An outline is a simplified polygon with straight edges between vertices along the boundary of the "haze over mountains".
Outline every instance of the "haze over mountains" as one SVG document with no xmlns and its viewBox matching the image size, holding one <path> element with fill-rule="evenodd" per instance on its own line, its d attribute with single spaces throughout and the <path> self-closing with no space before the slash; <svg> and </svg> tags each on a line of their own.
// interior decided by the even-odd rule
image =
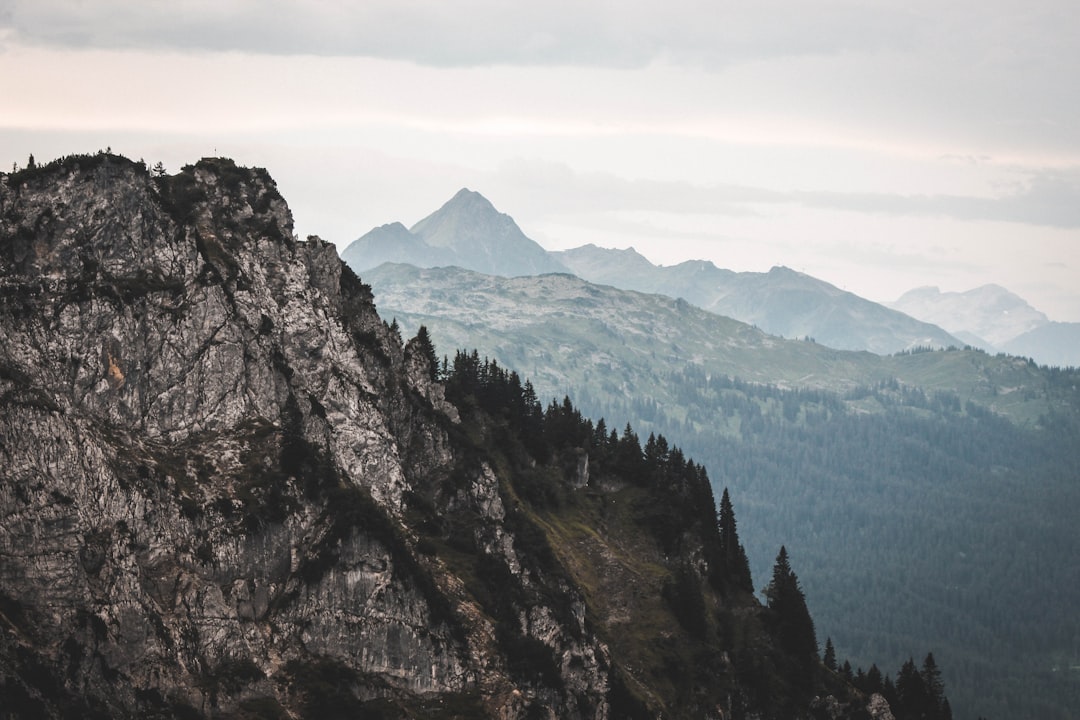
<svg viewBox="0 0 1080 720">
<path fill-rule="evenodd" d="M 734 273 L 700 260 L 659 268 L 634 251 L 586 247 L 550 255 L 578 276 L 497 277 L 457 267 L 434 267 L 438 249 L 411 242 L 410 264 L 388 263 L 362 271 L 383 314 L 396 319 L 407 335 L 425 324 L 441 354 L 470 347 L 530 379 L 543 400 L 568 394 L 587 415 L 619 426 L 628 420 L 640 434 L 662 433 L 693 453 L 735 494 L 748 527 L 745 540 L 755 578 L 760 578 L 776 536 L 802 549 L 803 581 L 823 635 L 830 635 L 856 662 L 932 642 L 951 669 L 948 681 L 968 709 L 986 717 L 1008 704 L 1019 718 L 1069 717 L 1069 681 L 1055 669 L 1070 650 L 1053 640 L 1051 627 L 1023 600 L 1052 577 L 1067 585 L 1068 579 L 1037 558 L 1057 555 L 1056 546 L 1074 544 L 1072 512 L 1053 509 L 1077 492 L 1070 436 L 1077 401 L 1071 371 L 1050 370 L 1021 358 L 968 349 L 926 353 L 926 346 L 965 346 L 955 335 L 783 267 L 764 273 Z M 1070 625 L 1068 604 L 1055 603 L 1056 626 Z M 898 611 L 884 621 L 877 609 L 899 598 Z M 752 325 L 716 314 L 721 305 L 727 315 L 752 314 Z M 859 346 L 855 352 L 829 347 L 824 339 Z M 1031 514 L 1033 497 L 1055 500 Z M 834 553 L 837 547 L 859 548 L 851 557 Z M 1064 560 L 1060 569 L 1068 576 L 1074 563 Z M 873 341 L 881 354 L 863 352 Z M 459 212 L 452 201 L 440 213 Z M 455 248 L 467 260 L 468 245 Z"/>
<path fill-rule="evenodd" d="M 609 250 L 589 245 L 577 249 L 554 253 L 575 274 L 589 281 L 682 298 L 709 311 L 755 325 L 772 334 L 790 338 L 807 338 L 836 349 L 863 350 L 884 354 L 920 347 L 945 347 L 964 344 L 940 328 L 899 313 L 786 267 L 775 267 L 766 273 L 732 271 L 719 268 L 709 261 L 694 260 L 667 267 L 653 265 L 633 250 Z"/>
<path fill-rule="evenodd" d="M 925 287 L 911 290 L 887 306 L 947 329 L 968 344 L 992 352 L 1002 352 L 1036 359 L 1040 363 L 1053 366 L 1080 366 L 1080 323 L 1051 322 L 1047 316 L 1029 305 L 1026 301 L 1002 287 L 990 284 L 964 292 L 941 292 L 937 287 Z"/>
<path fill-rule="evenodd" d="M 634 250 L 604 249 L 592 244 L 566 251 L 548 252 L 524 234 L 511 217 L 500 212 L 480 194 L 465 188 L 435 212 L 408 229 L 398 222 L 375 228 L 348 246 L 341 257 L 359 273 L 389 261 L 425 268 L 454 265 L 479 272 L 510 277 L 567 271 L 591 282 L 681 298 L 706 310 L 752 324 L 773 335 L 811 340 L 833 348 L 886 354 L 925 347 L 942 348 L 969 344 L 992 352 L 1006 351 L 1052 365 L 1080 365 L 1080 324 L 1051 324 L 1045 316 L 1002 288 L 991 287 L 964 294 L 936 294 L 920 288 L 888 306 L 863 299 L 828 283 L 784 267 L 775 267 L 767 273 L 730 271 L 703 260 L 691 260 L 671 266 L 656 266 Z"/>
</svg>

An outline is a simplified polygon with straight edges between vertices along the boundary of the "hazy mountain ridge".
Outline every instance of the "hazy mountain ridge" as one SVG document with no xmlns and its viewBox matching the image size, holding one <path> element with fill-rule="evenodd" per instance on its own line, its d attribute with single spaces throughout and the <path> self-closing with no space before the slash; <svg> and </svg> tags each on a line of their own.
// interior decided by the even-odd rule
<svg viewBox="0 0 1080 720">
<path fill-rule="evenodd" d="M 588 281 L 629 289 L 681 298 L 704 309 L 757 326 L 771 334 L 791 338 L 810 338 L 829 347 L 886 354 L 921 347 L 945 347 L 965 344 L 934 325 L 917 320 L 800 273 L 779 266 L 766 273 L 738 273 L 718 268 L 711 262 L 695 260 L 668 267 L 655 266 L 633 250 L 609 250 L 590 245 L 568 251 L 548 252 L 525 235 L 509 216 L 498 212 L 481 194 L 463 189 L 439 210 L 415 225 L 407 235 L 400 223 L 376 228 L 346 247 L 341 256 L 358 273 L 391 261 L 425 268 L 452 265 L 483 273 L 510 277 L 568 271 Z"/>
<path fill-rule="evenodd" d="M 952 332 L 967 332 L 989 343 L 991 350 L 1025 333 L 1050 322 L 1046 315 L 1036 310 L 1020 297 L 997 285 L 985 285 L 965 292 L 942 292 L 936 287 L 921 287 L 907 292 L 894 302 L 884 303 L 889 307 L 936 324 Z"/>
<path fill-rule="evenodd" d="M 846 350 L 868 350 L 882 355 L 918 347 L 945 347 L 964 344 L 935 325 L 916 320 L 801 273 L 782 267 L 775 267 L 767 273 L 737 272 L 718 268 L 709 261 L 693 260 L 671 266 L 655 266 L 633 251 L 618 251 L 587 246 L 552 254 L 585 280 L 619 287 L 680 297 L 704 309 L 755 325 L 772 334 L 790 338 L 812 338 L 823 345 Z"/>
<path fill-rule="evenodd" d="M 1047 316 L 1007 289 L 990 284 L 964 292 L 942 292 L 936 287 L 916 288 L 906 293 L 897 300 L 886 305 L 920 319 L 937 324 L 955 334 L 967 343 L 991 352 L 1006 352 L 1013 355 L 1032 358 L 1043 365 L 1080 367 L 1080 323 L 1052 323 Z"/>
<path fill-rule="evenodd" d="M 787 388 L 827 390 L 839 393 L 893 379 L 928 390 L 954 392 L 1023 423 L 1033 422 L 1054 407 L 1038 371 L 1019 358 L 994 358 L 976 351 L 887 355 L 837 350 L 814 342 L 781 338 L 731 318 L 708 312 L 683 300 L 591 283 L 572 275 L 560 274 L 511 278 L 487 275 L 454 267 L 420 269 L 409 265 L 387 264 L 366 272 L 364 278 L 373 288 L 380 308 L 410 330 L 426 323 L 440 348 L 474 347 L 497 350 L 492 356 L 528 375 L 537 387 L 559 396 L 568 382 L 585 389 L 590 374 L 607 367 L 619 380 L 624 371 L 653 373 L 665 364 L 701 364 L 707 371 Z M 651 394 L 664 389 L 639 378 L 637 382 Z"/>
<path fill-rule="evenodd" d="M 1041 364 L 1060 367 L 1080 367 L 1080 323 L 1049 322 L 1012 339 L 1002 345 L 1001 349 L 1009 354 L 1032 358 Z"/>
</svg>

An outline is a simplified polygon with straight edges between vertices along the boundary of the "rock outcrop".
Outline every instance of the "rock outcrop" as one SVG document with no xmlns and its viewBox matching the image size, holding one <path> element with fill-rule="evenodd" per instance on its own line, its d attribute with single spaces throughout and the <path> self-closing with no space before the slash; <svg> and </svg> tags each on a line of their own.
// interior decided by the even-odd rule
<svg viewBox="0 0 1080 720">
<path fill-rule="evenodd" d="M 370 292 L 320 239 L 294 240 L 290 211 L 267 173 L 207 159 L 171 177 L 151 177 L 142 165 L 111 155 L 67 159 L 0 179 L 0 546 L 0 681 L 6 709 L 20 716 L 333 715 L 336 707 L 415 709 L 431 701 L 472 714 L 513 717 L 541 708 L 560 717 L 606 717 L 606 649 L 585 627 L 582 600 L 571 587 L 529 574 L 506 527 L 497 477 L 484 462 L 465 463 L 447 435 L 457 416 L 376 312 Z M 518 626 L 500 632 L 442 562 L 416 551 L 409 504 L 421 495 L 447 513 L 469 513 L 481 546 L 528 598 L 544 594 L 580 611 L 568 615 L 539 601 L 521 608 Z M 499 640 L 507 633 L 538 642 L 559 670 L 547 681 L 514 675 Z"/>
</svg>

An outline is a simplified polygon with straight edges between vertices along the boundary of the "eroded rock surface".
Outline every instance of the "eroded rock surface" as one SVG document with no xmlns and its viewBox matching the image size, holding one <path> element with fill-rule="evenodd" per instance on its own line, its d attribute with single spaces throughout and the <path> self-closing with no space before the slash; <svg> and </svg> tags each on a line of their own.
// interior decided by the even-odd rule
<svg viewBox="0 0 1080 720">
<path fill-rule="evenodd" d="M 607 648 L 589 633 L 577 591 L 523 568 L 504 520 L 498 478 L 486 464 L 465 462 L 450 435 L 458 414 L 377 313 L 369 289 L 339 262 L 334 247 L 317 239 L 294 240 L 290 211 L 267 173 L 209 159 L 170 177 L 151 177 L 142 165 L 111 155 L 68 159 L 0 179 L 0 680 L 7 710 L 26 716 L 312 716 L 350 707 L 500 716 L 607 717 Z M 530 638 L 551 653 L 558 677 L 521 677 L 508 670 L 503 629 L 481 610 L 441 559 L 416 551 L 409 504 L 422 494 L 434 512 L 468 512 L 478 549 L 500 564 L 527 597 L 544 596 L 578 610 L 569 614 L 538 601 L 522 607 L 510 636 Z"/>
</svg>

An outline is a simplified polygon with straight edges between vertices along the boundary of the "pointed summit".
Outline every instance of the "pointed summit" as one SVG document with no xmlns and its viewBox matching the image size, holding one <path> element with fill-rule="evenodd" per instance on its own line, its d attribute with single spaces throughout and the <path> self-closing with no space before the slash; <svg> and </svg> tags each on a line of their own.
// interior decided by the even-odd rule
<svg viewBox="0 0 1080 720">
<path fill-rule="evenodd" d="M 509 277 L 567 271 L 565 267 L 553 260 L 543 248 L 525 235 L 510 216 L 499 212 L 481 193 L 464 188 L 438 210 L 413 226 L 410 232 L 423 239 L 430 247 L 448 249 L 456 256 L 456 265 L 484 273 Z"/>
<path fill-rule="evenodd" d="M 538 244 L 525 235 L 510 216 L 500 212 L 480 193 L 463 188 L 438 210 L 407 229 L 400 223 L 393 223 L 373 229 L 349 245 L 342 253 L 342 258 L 355 272 L 364 272 L 387 262 L 410 264 L 422 268 L 456 266 L 482 273 L 510 277 L 551 273 L 569 273 L 568 269 L 552 257 Z"/>
</svg>

